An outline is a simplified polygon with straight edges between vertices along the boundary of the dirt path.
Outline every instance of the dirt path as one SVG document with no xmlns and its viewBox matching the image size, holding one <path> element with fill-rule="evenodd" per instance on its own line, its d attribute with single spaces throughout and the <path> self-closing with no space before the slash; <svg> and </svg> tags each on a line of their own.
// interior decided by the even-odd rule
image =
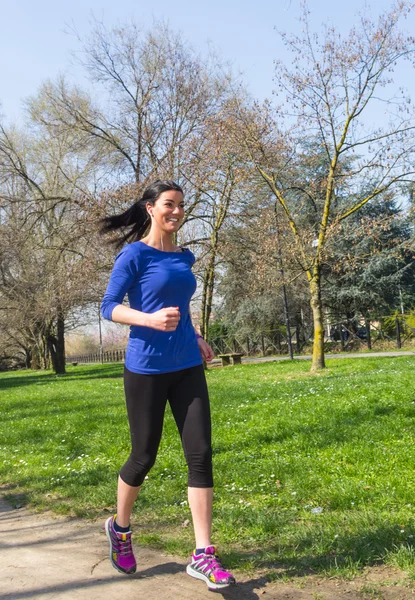
<svg viewBox="0 0 415 600">
<path fill-rule="evenodd" d="M 138 565 L 137 573 L 130 577 L 119 574 L 111 566 L 108 558 L 107 543 L 102 523 L 59 517 L 49 513 L 40 515 L 32 513 L 25 508 L 15 509 L 0 499 L 0 598 L 18 600 L 29 599 L 44 600 L 201 600 L 214 597 L 207 589 L 204 583 L 191 578 L 185 574 L 185 561 L 144 548 L 135 548 Z M 363 576 L 352 582 L 312 578 L 297 578 L 287 583 L 266 583 L 265 575 L 253 577 L 236 573 L 239 583 L 232 590 L 215 595 L 230 600 L 360 600 L 365 599 L 404 600 L 415 598 L 415 591 L 407 587 L 407 582 L 401 573 L 383 567 L 370 570 Z"/>
</svg>

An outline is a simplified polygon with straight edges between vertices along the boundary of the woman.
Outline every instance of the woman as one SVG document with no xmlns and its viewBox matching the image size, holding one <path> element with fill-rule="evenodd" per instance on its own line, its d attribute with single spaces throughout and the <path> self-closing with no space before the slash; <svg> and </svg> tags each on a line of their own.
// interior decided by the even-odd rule
<svg viewBox="0 0 415 600">
<path fill-rule="evenodd" d="M 188 468 L 188 499 L 192 515 L 196 545 L 186 572 L 191 576 L 205 581 L 210 589 L 221 589 L 235 583 L 234 577 L 222 567 L 211 543 L 212 504 L 213 494 L 211 432 L 209 401 L 202 360 L 210 361 L 213 357 L 212 348 L 194 331 L 189 314 L 189 304 L 197 285 L 191 269 L 195 259 L 191 252 L 174 244 L 173 239 L 183 220 L 184 214 L 183 190 L 172 181 L 156 181 L 145 190 L 142 198 L 124 213 L 104 219 L 103 231 L 131 228 L 121 239 L 121 243 L 130 240 L 117 257 L 101 307 L 103 317 L 119 323 L 130 325 L 130 336 L 125 359 L 124 384 L 132 447 L 131 454 L 121 470 L 118 481 L 117 514 L 106 521 L 105 527 L 110 546 L 110 558 L 114 567 L 125 574 L 135 573 L 136 565 L 131 542 L 130 518 L 136 498 L 146 475 L 154 464 L 161 437 L 165 407 L 168 399 L 180 434 Z M 129 307 L 122 304 L 126 293 L 129 299 Z"/>
</svg>

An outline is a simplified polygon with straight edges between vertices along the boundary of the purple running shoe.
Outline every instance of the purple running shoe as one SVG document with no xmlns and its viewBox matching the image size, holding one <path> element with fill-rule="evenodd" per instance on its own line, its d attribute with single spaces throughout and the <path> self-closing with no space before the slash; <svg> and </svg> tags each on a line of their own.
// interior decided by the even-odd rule
<svg viewBox="0 0 415 600">
<path fill-rule="evenodd" d="M 136 570 L 136 561 L 133 553 L 131 539 L 132 534 L 131 531 L 124 533 L 116 532 L 113 525 L 116 515 L 108 518 L 105 523 L 105 529 L 110 545 L 110 560 L 115 569 L 126 574 L 133 574 Z"/>
<path fill-rule="evenodd" d="M 193 552 L 190 564 L 187 565 L 186 572 L 193 577 L 205 581 L 210 590 L 221 590 L 231 585 L 235 584 L 235 579 L 232 574 L 226 571 L 221 564 L 219 559 L 215 554 L 215 546 L 208 546 L 204 553 L 196 555 Z"/>
</svg>

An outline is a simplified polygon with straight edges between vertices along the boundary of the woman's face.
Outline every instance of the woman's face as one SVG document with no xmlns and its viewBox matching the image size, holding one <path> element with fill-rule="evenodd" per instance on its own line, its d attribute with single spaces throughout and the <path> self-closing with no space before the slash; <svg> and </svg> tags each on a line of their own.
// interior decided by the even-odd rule
<svg viewBox="0 0 415 600">
<path fill-rule="evenodd" d="M 174 233 L 179 229 L 184 217 L 184 202 L 182 192 L 171 190 L 162 193 L 155 202 L 153 206 L 148 203 L 147 206 L 147 210 L 151 216 L 152 222 L 152 228 L 156 227 L 167 233 Z"/>
</svg>

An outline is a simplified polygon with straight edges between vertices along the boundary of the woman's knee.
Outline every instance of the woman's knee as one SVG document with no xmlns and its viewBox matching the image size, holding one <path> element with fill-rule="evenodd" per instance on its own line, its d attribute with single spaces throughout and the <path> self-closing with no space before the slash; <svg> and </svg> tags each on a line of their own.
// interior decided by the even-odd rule
<svg viewBox="0 0 415 600">
<path fill-rule="evenodd" d="M 186 459 L 188 467 L 188 481 L 190 487 L 213 487 L 212 464 L 212 450 L 210 446 L 206 446 L 206 447 L 199 449 L 198 452 L 194 452 L 186 455 Z"/>
<path fill-rule="evenodd" d="M 120 471 L 120 475 L 122 480 L 129 485 L 134 486 L 140 486 L 143 482 L 146 476 L 153 466 L 157 457 L 149 454 L 146 454 L 136 458 L 134 455 L 130 455 L 130 456 Z"/>
</svg>

